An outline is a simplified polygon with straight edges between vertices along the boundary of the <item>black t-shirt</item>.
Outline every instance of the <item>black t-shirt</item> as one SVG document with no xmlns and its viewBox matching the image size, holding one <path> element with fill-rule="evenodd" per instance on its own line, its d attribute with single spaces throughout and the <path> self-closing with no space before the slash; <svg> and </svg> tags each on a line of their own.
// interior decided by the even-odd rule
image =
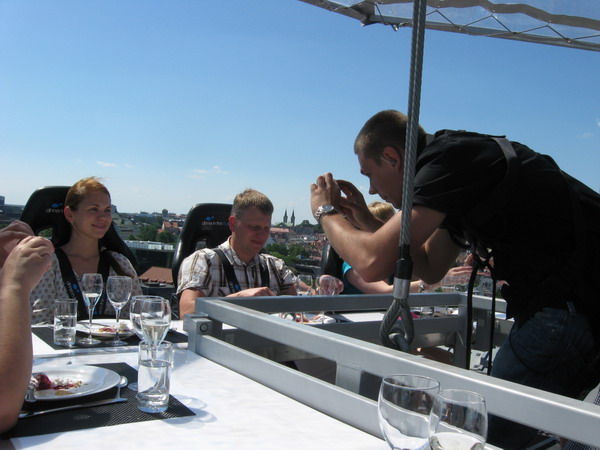
<svg viewBox="0 0 600 450">
<path fill-rule="evenodd" d="M 500 204 L 488 204 L 490 195 L 507 175 L 507 161 L 498 144 L 490 137 L 473 133 L 459 132 L 445 132 L 419 151 L 416 164 L 414 195 L 414 204 L 440 211 L 447 215 L 443 225 L 455 238 L 464 240 L 468 228 L 483 246 L 492 250 L 496 278 L 507 281 L 510 286 L 506 295 L 510 316 L 525 319 L 544 306 L 562 304 L 578 295 L 569 285 L 580 283 L 563 277 L 564 268 L 576 248 L 574 234 L 574 219 L 567 182 L 561 172 L 550 158 L 540 154 L 517 142 L 512 142 L 519 163 L 514 188 Z M 492 212 L 480 215 L 488 218 L 482 223 L 468 216 L 487 209 Z M 592 191 L 571 178 L 569 184 L 576 185 L 577 189 Z M 588 253 L 584 259 L 592 261 L 594 256 Z M 591 269 L 578 263 L 583 272 Z"/>
</svg>

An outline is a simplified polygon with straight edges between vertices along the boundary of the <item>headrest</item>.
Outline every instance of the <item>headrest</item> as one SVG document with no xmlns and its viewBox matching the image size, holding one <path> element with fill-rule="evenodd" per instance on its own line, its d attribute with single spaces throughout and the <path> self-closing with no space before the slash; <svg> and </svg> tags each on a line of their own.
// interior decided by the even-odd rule
<svg viewBox="0 0 600 450">
<path fill-rule="evenodd" d="M 172 268 L 174 283 L 176 283 L 179 267 L 184 259 L 195 251 L 199 242 L 204 242 L 205 248 L 214 248 L 226 240 L 231 235 L 228 222 L 232 206 L 231 204 L 207 203 L 198 204 L 191 208 L 188 214 L 176 247 Z"/>
<path fill-rule="evenodd" d="M 66 195 L 70 187 L 68 186 L 52 186 L 40 188 L 33 192 L 23 209 L 21 216 L 21 220 L 29 224 L 36 236 L 42 231 L 48 229 L 52 229 L 52 238 L 51 240 L 55 247 L 63 245 L 69 240 L 71 231 L 70 225 L 65 218 L 63 212 Z"/>
</svg>

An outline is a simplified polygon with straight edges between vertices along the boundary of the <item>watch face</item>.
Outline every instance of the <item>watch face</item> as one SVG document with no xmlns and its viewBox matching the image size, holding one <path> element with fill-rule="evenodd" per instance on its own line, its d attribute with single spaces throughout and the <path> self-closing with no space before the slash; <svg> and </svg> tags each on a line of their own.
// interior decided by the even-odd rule
<svg viewBox="0 0 600 450">
<path fill-rule="evenodd" d="M 327 213 L 333 211 L 334 209 L 333 205 L 327 204 L 328 205 L 324 205 L 321 207 L 322 213 Z"/>
</svg>

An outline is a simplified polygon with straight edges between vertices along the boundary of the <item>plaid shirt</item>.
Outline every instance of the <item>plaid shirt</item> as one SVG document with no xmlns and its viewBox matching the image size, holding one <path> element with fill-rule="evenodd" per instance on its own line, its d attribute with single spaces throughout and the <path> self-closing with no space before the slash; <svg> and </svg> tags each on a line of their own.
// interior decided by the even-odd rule
<svg viewBox="0 0 600 450">
<path fill-rule="evenodd" d="M 224 297 L 232 293 L 229 287 L 223 266 L 217 254 L 211 249 L 201 249 L 188 256 L 181 264 L 178 276 L 177 296 L 185 289 L 201 290 L 208 297 Z M 242 262 L 227 240 L 219 246 L 233 266 L 241 290 L 252 288 L 261 287 L 262 283 L 260 272 L 260 260 L 269 270 L 269 287 L 277 296 L 295 285 L 296 277 L 289 269 L 282 260 L 273 256 L 261 253 L 255 256 L 249 264 Z"/>
</svg>

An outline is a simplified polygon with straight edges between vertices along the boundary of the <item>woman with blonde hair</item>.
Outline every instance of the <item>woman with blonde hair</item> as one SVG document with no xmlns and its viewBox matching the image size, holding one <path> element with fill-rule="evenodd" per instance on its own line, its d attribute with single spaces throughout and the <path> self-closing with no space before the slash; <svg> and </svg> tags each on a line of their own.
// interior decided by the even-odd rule
<svg viewBox="0 0 600 450">
<path fill-rule="evenodd" d="M 101 273 L 105 282 L 110 275 L 124 275 L 133 278 L 132 296 L 142 294 L 136 272 L 127 257 L 107 248 L 103 240 L 112 223 L 112 207 L 110 193 L 97 177 L 89 177 L 78 181 L 69 190 L 65 200 L 64 215 L 71 227 L 71 235 L 67 242 L 57 248 L 52 258 L 52 266 L 29 296 L 33 312 L 32 323 L 50 323 L 53 319 L 53 307 L 55 298 L 78 298 L 78 319 L 88 318 L 88 313 L 78 286 L 84 273 Z M 104 293 L 96 305 L 94 316 L 115 317 L 115 312 Z"/>
</svg>

